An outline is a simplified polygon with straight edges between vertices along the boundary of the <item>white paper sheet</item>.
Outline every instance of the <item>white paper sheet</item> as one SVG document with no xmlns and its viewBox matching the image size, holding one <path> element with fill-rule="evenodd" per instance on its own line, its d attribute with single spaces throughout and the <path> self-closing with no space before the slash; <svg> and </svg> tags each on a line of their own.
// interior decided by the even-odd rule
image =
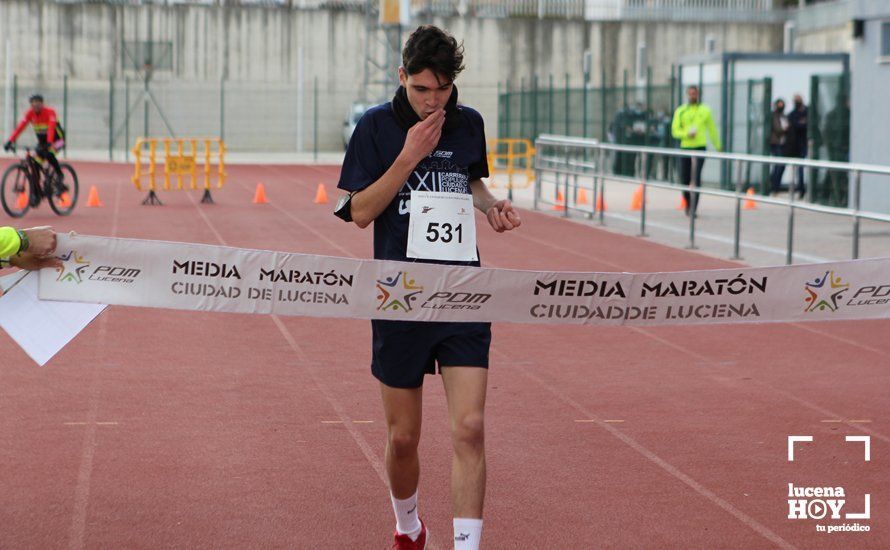
<svg viewBox="0 0 890 550">
<path fill-rule="evenodd" d="M 42 367 L 105 309 L 106 305 L 71 302 L 43 301 L 38 299 L 38 276 L 36 272 L 31 272 L 8 290 L 0 299 L 0 325 L 24 350 L 35 361 Z"/>
<path fill-rule="evenodd" d="M 0 277 L 0 295 L 6 292 L 23 278 L 27 275 L 28 272 L 23 270 L 19 270 Z"/>
</svg>

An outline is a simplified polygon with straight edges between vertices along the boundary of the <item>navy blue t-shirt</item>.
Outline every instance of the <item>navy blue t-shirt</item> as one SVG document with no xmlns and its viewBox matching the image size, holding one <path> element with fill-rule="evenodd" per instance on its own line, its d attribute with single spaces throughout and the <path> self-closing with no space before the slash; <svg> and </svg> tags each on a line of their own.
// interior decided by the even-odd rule
<svg viewBox="0 0 890 550">
<path fill-rule="evenodd" d="M 478 112 L 463 105 L 460 109 L 461 123 L 448 131 L 444 131 L 434 151 L 417 165 L 395 198 L 374 221 L 374 258 L 403 261 L 428 261 L 406 257 L 409 225 L 410 195 L 411 190 L 464 193 L 471 193 L 469 182 L 489 175 L 483 120 Z M 338 187 L 350 192 L 362 190 L 378 180 L 393 164 L 403 148 L 408 133 L 398 125 L 390 102 L 369 109 L 359 121 L 350 140 L 341 171 Z M 481 265 L 477 262 L 429 262 L 434 263 L 447 263 L 453 265 Z"/>
</svg>

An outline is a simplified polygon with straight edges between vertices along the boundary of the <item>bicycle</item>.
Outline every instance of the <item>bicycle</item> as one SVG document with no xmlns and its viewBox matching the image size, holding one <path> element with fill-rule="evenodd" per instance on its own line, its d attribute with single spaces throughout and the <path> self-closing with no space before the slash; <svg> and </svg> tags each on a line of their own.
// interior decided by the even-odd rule
<svg viewBox="0 0 890 550">
<path fill-rule="evenodd" d="M 77 174 L 69 163 L 61 163 L 63 178 L 60 182 L 58 175 L 48 162 L 31 155 L 31 148 L 25 148 L 26 154 L 16 163 L 9 166 L 3 174 L 0 186 L 0 201 L 5 212 L 16 219 L 25 215 L 29 209 L 37 207 L 45 197 L 51 208 L 57 215 L 64 216 L 72 213 L 78 197 L 79 191 Z"/>
</svg>

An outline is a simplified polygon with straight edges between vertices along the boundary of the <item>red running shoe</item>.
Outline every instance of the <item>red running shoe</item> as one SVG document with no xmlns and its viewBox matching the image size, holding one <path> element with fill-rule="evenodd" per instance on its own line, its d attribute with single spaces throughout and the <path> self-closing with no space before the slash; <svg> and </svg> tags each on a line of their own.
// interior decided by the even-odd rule
<svg viewBox="0 0 890 550">
<path fill-rule="evenodd" d="M 408 535 L 400 534 L 396 531 L 394 535 L 394 542 L 392 548 L 394 550 L 423 550 L 426 548 L 427 534 L 427 530 L 425 524 L 421 521 L 421 531 L 416 541 L 412 541 Z"/>
</svg>

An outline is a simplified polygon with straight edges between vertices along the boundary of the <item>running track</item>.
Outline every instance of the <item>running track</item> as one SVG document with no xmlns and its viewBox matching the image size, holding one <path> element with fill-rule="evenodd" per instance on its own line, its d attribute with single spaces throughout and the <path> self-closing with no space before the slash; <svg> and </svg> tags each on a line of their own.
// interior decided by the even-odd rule
<svg viewBox="0 0 890 550">
<path fill-rule="evenodd" d="M 888 548 L 890 363 L 887 321 L 681 328 L 597 328 L 496 325 L 487 411 L 488 486 L 484 540 L 485 548 Z M 385 548 L 390 544 L 393 521 L 382 468 L 384 432 L 378 386 L 370 375 L 370 329 L 367 321 L 251 316 L 111 307 L 44 368 L 37 368 L 5 334 L 0 333 L 0 548 Z M 231 166 L 227 188 L 215 193 L 216 206 L 200 205 L 198 193 L 162 193 L 164 207 L 143 207 L 125 166 L 80 162 L 82 202 L 71 218 L 57 219 L 45 205 L 24 220 L 88 234 L 185 241 L 368 258 L 372 234 L 333 218 L 330 205 L 312 205 L 316 184 L 325 182 L 333 199 L 337 167 Z M 485 266 L 546 270 L 659 271 L 727 267 L 731 263 L 595 229 L 544 214 L 523 211 L 524 226 L 512 235 L 480 231 L 480 247 Z M 449 494 L 450 447 L 443 390 L 438 379 L 427 377 L 419 512 L 431 528 L 433 548 L 449 549 L 451 533 Z M 845 487 L 851 512 L 861 511 L 863 493 L 871 493 L 870 533 L 817 534 L 814 520 L 787 520 L 787 483 Z M 799 445 L 795 463 L 787 462 L 787 435 L 814 435 L 815 443 Z M 871 435 L 871 463 L 863 462 L 862 444 L 843 443 L 844 435 Z M 271 205 L 251 205 L 255 183 L 265 182 Z M 84 208 L 87 189 L 96 184 L 105 207 Z"/>
</svg>

